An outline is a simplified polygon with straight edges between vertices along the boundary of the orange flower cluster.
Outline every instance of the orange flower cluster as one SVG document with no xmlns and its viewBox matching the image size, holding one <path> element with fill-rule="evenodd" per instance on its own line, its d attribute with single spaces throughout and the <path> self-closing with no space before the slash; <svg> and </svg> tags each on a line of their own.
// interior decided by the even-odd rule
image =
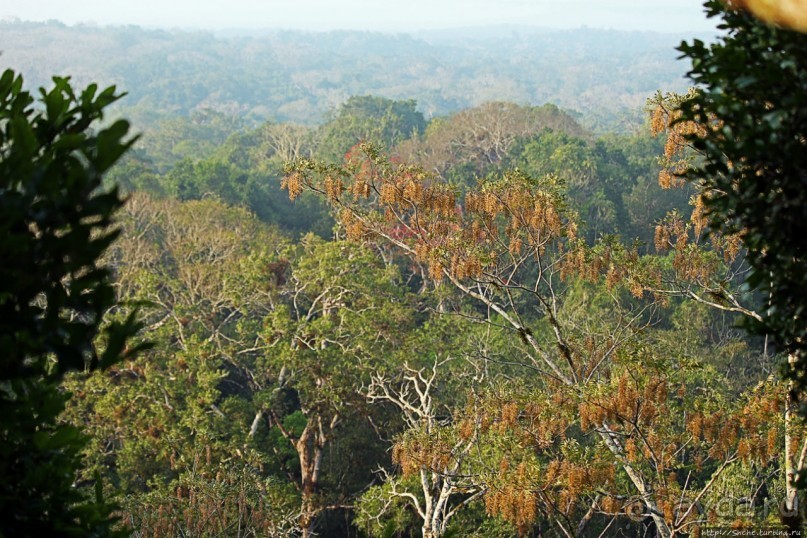
<svg viewBox="0 0 807 538">
<path fill-rule="evenodd" d="M 615 483 L 615 469 L 609 460 L 596 458 L 585 462 L 578 462 L 565 459 L 553 459 L 547 466 L 542 479 L 542 485 L 544 494 L 550 497 L 554 506 L 567 514 L 571 513 L 577 506 L 583 494 L 589 493 L 594 489 L 600 490 L 607 489 Z"/>
<path fill-rule="evenodd" d="M 765 462 L 777 457 L 781 453 L 780 434 L 777 425 L 784 415 L 785 402 L 776 387 L 768 387 L 765 391 L 763 386 L 750 398 L 738 416 L 739 427 L 742 428 L 742 438 L 738 449 L 740 457 L 747 461 L 751 460 Z M 794 433 L 791 437 L 791 442 L 795 445 L 802 443 L 800 437 Z M 797 453 L 797 449 L 794 445 L 791 449 L 792 453 Z"/>
<path fill-rule="evenodd" d="M 343 181 L 339 178 L 330 175 L 326 175 L 323 181 L 323 188 L 326 196 L 329 201 L 334 202 L 338 200 L 342 194 L 344 189 Z"/>
<path fill-rule="evenodd" d="M 694 247 L 677 252 L 673 260 L 673 268 L 678 276 L 685 280 L 693 282 L 708 282 L 713 275 L 715 275 L 719 267 L 717 258 Z"/>
<path fill-rule="evenodd" d="M 681 113 L 677 108 L 677 102 L 668 103 L 660 101 L 655 103 L 651 113 L 650 127 L 652 135 L 666 134 L 667 138 L 665 142 L 664 153 L 665 162 L 659 174 L 659 185 L 665 189 L 682 186 L 685 182 L 682 176 L 688 171 L 689 167 L 686 154 L 689 147 L 686 138 L 693 135 L 701 137 L 707 134 L 706 128 L 701 124 L 691 121 L 680 121 Z M 711 129 L 719 129 L 719 125 L 713 122 Z"/>
<path fill-rule="evenodd" d="M 738 258 L 744 247 L 742 236 L 742 234 L 720 235 L 715 234 L 711 236 L 712 238 L 712 244 L 715 251 L 722 252 L 724 261 L 728 263 L 732 262 Z"/>
<path fill-rule="evenodd" d="M 406 477 L 416 475 L 424 468 L 430 471 L 441 472 L 448 468 L 454 460 L 451 444 L 443 437 L 431 435 L 427 435 L 422 432 L 411 432 L 405 435 L 393 446 L 392 455 L 393 462 L 401 468 L 402 475 Z"/>
<path fill-rule="evenodd" d="M 598 507 L 600 511 L 608 515 L 614 515 L 621 514 L 625 509 L 625 501 L 624 501 L 612 496 L 607 496 L 599 501 Z"/>
<path fill-rule="evenodd" d="M 560 391 L 550 395 L 544 394 L 524 400 L 514 400 L 506 396 L 487 394 L 468 405 L 464 417 L 459 424 L 460 438 L 467 439 L 477 433 L 483 434 L 492 433 L 498 437 L 505 436 L 514 438 L 520 446 L 536 450 L 544 450 L 565 439 L 569 422 L 566 411 L 570 408 Z"/>
<path fill-rule="evenodd" d="M 285 176 L 281 181 L 281 188 L 287 190 L 291 201 L 295 200 L 303 191 L 303 175 L 298 172 L 294 172 Z"/>
<path fill-rule="evenodd" d="M 664 252 L 672 248 L 678 251 L 683 250 L 688 243 L 689 237 L 689 229 L 687 223 L 681 218 L 680 214 L 674 212 L 667 216 L 662 223 L 656 226 L 654 237 L 654 244 L 657 251 Z"/>
<path fill-rule="evenodd" d="M 760 409 L 755 409 L 755 404 L 749 404 L 740 412 L 733 415 L 727 415 L 721 412 L 709 414 L 695 413 L 688 419 L 687 428 L 696 441 L 708 448 L 707 457 L 718 460 L 726 457 L 736 451 L 737 456 L 746 461 L 768 461 L 779 454 L 778 443 L 778 433 L 775 423 L 777 418 L 767 413 L 760 413 Z"/>
<path fill-rule="evenodd" d="M 489 515 L 500 517 L 516 526 L 520 535 L 524 534 L 536 520 L 538 515 L 538 503 L 539 499 L 535 486 L 538 478 L 534 474 L 534 470 L 524 463 L 520 463 L 514 473 L 510 471 L 507 461 L 503 460 L 502 476 L 506 476 L 507 480 L 491 488 L 484 497 L 486 510 Z"/>
<path fill-rule="evenodd" d="M 693 207 L 693 210 L 690 219 L 696 237 L 700 237 L 703 231 L 708 224 L 707 213 L 705 203 L 705 193 L 701 193 L 701 194 L 694 196 L 690 202 Z"/>
<path fill-rule="evenodd" d="M 349 240 L 358 241 L 365 239 L 365 237 L 369 232 L 362 221 L 354 215 L 354 213 L 348 209 L 343 209 L 339 214 L 339 219 L 345 230 L 346 235 Z"/>
<path fill-rule="evenodd" d="M 667 380 L 660 377 L 653 377 L 643 382 L 633 378 L 628 373 L 624 373 L 611 382 L 616 384 L 616 392 L 612 391 L 602 395 L 588 398 L 579 405 L 579 413 L 582 429 L 586 430 L 600 426 L 606 422 L 613 428 L 629 429 L 643 425 L 652 426 L 656 421 L 657 417 L 667 414 L 668 394 Z"/>
</svg>

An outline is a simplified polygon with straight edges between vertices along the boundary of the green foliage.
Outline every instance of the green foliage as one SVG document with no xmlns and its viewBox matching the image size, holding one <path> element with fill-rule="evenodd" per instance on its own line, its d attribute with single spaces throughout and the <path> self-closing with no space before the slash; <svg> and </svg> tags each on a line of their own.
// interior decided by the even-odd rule
<svg viewBox="0 0 807 538">
<path fill-rule="evenodd" d="M 194 110 L 187 116 L 174 116 L 161 119 L 154 127 L 146 132 L 139 145 L 145 151 L 151 156 L 159 169 L 164 170 L 182 159 L 200 160 L 212 153 L 232 135 L 245 127 L 245 120 L 240 117 L 208 109 Z"/>
<path fill-rule="evenodd" d="M 367 250 L 345 242 L 326 242 L 309 234 L 289 257 L 293 260 L 288 281 L 282 291 L 285 300 L 268 315 L 265 321 L 265 336 L 272 349 L 262 361 L 262 368 L 278 376 L 282 369 L 288 370 L 283 385 L 294 390 L 306 415 L 328 417 L 350 415 L 352 407 L 359 406 L 356 389 L 373 371 L 383 371 L 390 367 L 387 361 L 392 350 L 401 345 L 406 330 L 412 323 L 411 299 L 399 284 L 399 278 L 395 266 L 385 266 Z"/>
<path fill-rule="evenodd" d="M 214 151 L 188 156 L 180 160 L 166 161 L 159 153 L 139 152 L 125 160 L 112 170 L 111 176 L 129 191 L 141 191 L 160 198 L 169 197 L 185 201 L 212 197 L 228 205 L 247 208 L 265 223 L 276 225 L 298 236 L 312 231 L 323 237 L 331 236 L 333 222 L 324 204 L 312 196 L 304 196 L 299 207 L 294 207 L 277 187 L 285 160 L 295 158 L 310 151 L 308 129 L 297 126 L 268 123 L 253 130 L 233 134 Z M 188 143 L 209 147 L 214 143 L 204 137 L 187 139 Z M 150 135 L 159 139 L 171 136 L 170 132 L 164 134 L 160 127 Z M 168 168 L 160 173 L 160 165 Z"/>
<path fill-rule="evenodd" d="M 333 118 L 321 127 L 320 142 L 317 152 L 321 158 L 339 161 L 354 146 L 361 142 L 375 144 L 387 150 L 406 139 L 419 135 L 426 128 L 423 114 L 416 110 L 415 100 L 398 101 L 372 96 L 353 96 L 340 106 Z"/>
<path fill-rule="evenodd" d="M 417 480 L 411 479 L 393 485 L 390 481 L 371 487 L 358 498 L 355 525 L 370 537 L 384 537 L 404 534 L 413 535 L 417 533 L 418 525 L 417 516 L 411 508 L 408 499 L 398 493 L 402 491 L 415 496 L 419 487 Z"/>
<path fill-rule="evenodd" d="M 69 403 L 65 419 L 83 426 L 92 439 L 85 452 L 88 466 L 82 478 L 89 479 L 95 471 L 124 494 L 122 514 L 126 525 L 141 535 L 158 536 L 188 532 L 210 535 L 233 532 L 240 522 L 243 535 L 287 535 L 275 528 L 293 521 L 286 507 L 298 503 L 295 493 L 279 483 L 275 453 L 284 446 L 262 435 L 253 437 L 248 433 L 259 402 L 253 400 L 257 382 L 268 380 L 254 367 L 261 350 L 256 341 L 265 314 L 272 306 L 274 288 L 282 280 L 284 264 L 273 259 L 273 252 L 286 241 L 276 230 L 257 221 L 248 211 L 209 199 L 189 201 L 156 200 L 139 193 L 132 196 L 121 219 L 123 232 L 108 255 L 115 267 L 117 291 L 125 300 L 142 304 L 142 316 L 156 348 L 96 375 L 71 377 L 66 385 L 76 395 Z"/>
<path fill-rule="evenodd" d="M 611 161 L 618 157 L 623 157 L 615 152 L 608 152 L 603 144 L 591 145 L 584 139 L 550 131 L 546 131 L 525 141 L 513 153 L 512 165 L 535 177 L 554 174 L 563 180 L 569 197 L 573 199 L 589 232 L 588 236 L 592 239 L 604 233 L 613 233 L 620 228 L 618 218 L 624 214 L 622 202 L 612 183 L 617 180 L 626 180 L 617 173 L 627 168 L 624 162 L 616 163 L 617 175 L 607 168 L 615 168 Z"/>
<path fill-rule="evenodd" d="M 68 396 L 58 386 L 67 371 L 106 368 L 138 351 L 125 346 L 138 327 L 134 314 L 103 326 L 105 313 L 117 305 L 108 269 L 99 261 L 119 233 L 112 229 L 114 216 L 124 203 L 116 189 L 101 190 L 102 176 L 134 142 L 127 138 L 128 122 L 120 120 L 98 129 L 105 108 L 118 99 L 114 86 L 100 91 L 94 83 L 77 94 L 67 78 L 54 77 L 52 90 L 42 90 L 38 102 L 24 89 L 22 77 L 7 69 L 0 77 L 0 260 L 0 346 L 3 350 L 0 367 L 0 511 L 4 514 L 0 534 L 11 536 L 89 536 L 112 535 L 111 506 L 99 494 L 90 502 L 74 484 L 84 440 L 78 429 L 58 422 Z"/>
<path fill-rule="evenodd" d="M 181 201 L 192 200 L 198 200 L 206 196 L 215 196 L 228 205 L 232 205 L 242 201 L 246 177 L 244 173 L 228 163 L 217 159 L 209 159 L 195 163 L 189 159 L 185 159 L 176 164 L 167 175 L 166 179 L 172 195 Z"/>
<path fill-rule="evenodd" d="M 110 185 L 117 185 L 125 194 L 138 191 L 151 193 L 156 196 L 166 196 L 167 190 L 163 180 L 149 155 L 138 148 L 134 148 L 120 159 L 105 177 L 105 184 Z"/>
<path fill-rule="evenodd" d="M 67 386 L 77 395 L 69 404 L 68 419 L 75 424 L 83 424 L 93 439 L 86 452 L 90 464 L 84 478 L 97 471 L 125 493 L 123 519 L 138 533 L 162 535 L 169 529 L 193 532 L 209 524 L 210 534 L 242 521 L 244 533 L 285 536 L 297 522 L 301 497 L 290 485 L 306 480 L 297 440 L 322 418 L 326 432 L 315 496 L 309 500 L 317 511 L 326 503 L 344 502 L 367 484 L 371 469 L 385 458 L 382 444 L 365 417 L 369 414 L 381 425 L 389 420 L 376 410 L 370 411 L 355 387 L 375 369 L 385 367 L 412 315 L 395 269 L 379 262 L 368 250 L 307 236 L 298 247 L 288 247 L 284 238 L 243 209 L 230 207 L 209 198 L 184 202 L 153 199 L 142 194 L 132 195 L 123 219 L 124 231 L 110 254 L 116 268 L 119 294 L 129 300 L 144 303 L 142 315 L 158 348 L 101 374 L 73 377 Z M 218 520 L 210 512 L 219 503 Z"/>
<path fill-rule="evenodd" d="M 755 329 L 773 336 L 781 350 L 797 355 L 798 363 L 790 374 L 802 388 L 807 387 L 807 325 L 804 320 L 807 303 L 807 277 L 805 272 L 807 225 L 807 154 L 805 147 L 807 116 L 807 35 L 770 26 L 754 18 L 743 10 L 727 9 L 721 1 L 710 0 L 705 3 L 709 17 L 721 17 L 720 28 L 727 33 L 716 43 L 707 45 L 697 39 L 678 48 L 693 63 L 688 77 L 702 89 L 681 103 L 681 122 L 692 121 L 708 127 L 704 136 L 690 135 L 687 141 L 705 158 L 686 173 L 687 179 L 702 184 L 707 194 L 705 202 L 712 229 L 728 233 L 740 233 L 748 252 L 748 260 L 752 268 L 747 283 L 769 296 L 769 304 L 762 323 Z"/>
<path fill-rule="evenodd" d="M 535 177 L 551 174 L 558 176 L 564 182 L 570 203 L 579 214 L 589 242 L 605 234 L 619 234 L 626 242 L 639 238 L 645 244 L 652 244 L 653 225 L 669 211 L 675 208 L 683 210 L 687 208 L 688 195 L 686 190 L 663 190 L 657 182 L 658 166 L 655 156 L 661 152 L 659 144 L 645 131 L 629 136 L 605 136 L 592 141 L 583 136 L 561 131 L 546 130 L 535 135 L 519 140 L 508 154 L 506 166 L 518 168 Z"/>
</svg>

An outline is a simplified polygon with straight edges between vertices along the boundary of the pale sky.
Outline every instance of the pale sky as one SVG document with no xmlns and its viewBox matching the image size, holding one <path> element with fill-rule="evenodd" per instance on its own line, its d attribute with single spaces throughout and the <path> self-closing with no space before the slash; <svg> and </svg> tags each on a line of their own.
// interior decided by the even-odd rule
<svg viewBox="0 0 807 538">
<path fill-rule="evenodd" d="M 14 17 L 30 21 L 59 20 L 65 23 L 127 24 L 155 27 L 214 29 L 243 28 L 288 28 L 317 30 L 350 29 L 388 31 L 408 31 L 494 24 L 517 24 L 569 28 L 584 26 L 628 30 L 649 30 L 661 32 L 706 31 L 713 29 L 703 16 L 702 0 L 321 0 L 0 0 L 0 18 Z"/>
</svg>

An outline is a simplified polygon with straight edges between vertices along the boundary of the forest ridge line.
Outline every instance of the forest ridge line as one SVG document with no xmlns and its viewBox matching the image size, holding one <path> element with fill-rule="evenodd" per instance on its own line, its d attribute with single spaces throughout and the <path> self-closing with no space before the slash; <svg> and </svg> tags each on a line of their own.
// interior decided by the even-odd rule
<svg viewBox="0 0 807 538">
<path fill-rule="evenodd" d="M 354 95 L 377 95 L 392 99 L 415 99 L 426 118 L 444 115 L 489 101 L 509 101 L 521 104 L 552 104 L 579 113 L 583 125 L 597 132 L 629 131 L 642 122 L 641 109 L 646 98 L 660 88 L 683 92 L 685 68 L 673 48 L 685 35 L 588 29 L 563 30 L 517 27 L 499 27 L 425 31 L 410 35 L 353 31 L 315 32 L 276 30 L 250 35 L 144 29 L 136 26 L 103 27 L 10 21 L 0 23 L 0 44 L 4 64 L 27 74 L 26 81 L 32 88 L 48 84 L 53 73 L 70 74 L 76 84 L 114 84 L 129 93 L 121 102 L 121 113 L 132 119 L 135 127 L 148 128 L 157 119 L 207 109 L 261 121 L 270 120 L 310 125 L 327 120 L 328 113 Z"/>
</svg>

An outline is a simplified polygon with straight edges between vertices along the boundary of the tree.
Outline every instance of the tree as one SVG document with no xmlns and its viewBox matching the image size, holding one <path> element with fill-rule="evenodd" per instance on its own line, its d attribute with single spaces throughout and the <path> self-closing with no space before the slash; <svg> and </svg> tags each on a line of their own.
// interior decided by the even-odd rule
<svg viewBox="0 0 807 538">
<path fill-rule="evenodd" d="M 404 430 L 395 437 L 392 454 L 395 472 L 382 467 L 379 472 L 383 482 L 365 492 L 357 510 L 358 523 L 371 533 L 378 534 L 379 527 L 396 521 L 396 512 L 409 511 L 417 519 L 423 536 L 432 538 L 443 536 L 453 521 L 470 504 L 478 501 L 484 490 L 469 465 L 474 459 L 475 437 L 458 435 L 457 424 L 467 405 L 468 388 L 487 386 L 488 365 L 481 365 L 470 357 L 474 349 L 468 344 L 477 340 L 473 327 L 459 319 L 439 317 L 408 333 L 405 345 L 396 350 L 394 364 L 387 372 L 376 370 L 362 390 L 370 403 L 394 409 L 403 422 Z"/>
<path fill-rule="evenodd" d="M 88 473 L 97 470 L 126 493 L 122 513 L 134 531 L 147 534 L 212 533 L 238 528 L 245 534 L 286 535 L 294 529 L 309 535 L 316 526 L 331 533 L 338 524 L 329 512 L 344 510 L 354 494 L 368 484 L 372 471 L 385 457 L 367 415 L 375 417 L 374 425 L 385 423 L 356 390 L 362 379 L 388 362 L 389 351 L 397 346 L 411 314 L 393 268 L 386 268 L 368 252 L 343 242 L 328 243 L 309 234 L 298 247 L 290 247 L 283 237 L 245 211 L 210 199 L 187 201 L 157 200 L 135 193 L 122 217 L 124 232 L 109 255 L 118 273 L 116 283 L 120 296 L 144 304 L 142 310 L 148 336 L 160 346 L 104 373 L 70 379 L 69 388 L 79 396 L 70 403 L 68 419 L 92 431 Z"/>
<path fill-rule="evenodd" d="M 719 241 L 732 240 L 746 249 L 750 269 L 745 283 L 761 292 L 765 303 L 747 323 L 754 331 L 771 338 L 776 347 L 788 357 L 785 375 L 790 381 L 785 415 L 788 426 L 795 426 L 795 413 L 801 404 L 799 392 L 807 388 L 807 326 L 803 321 L 807 296 L 807 279 L 803 270 L 807 254 L 807 244 L 803 239 L 807 230 L 807 154 L 804 150 L 807 120 L 807 100 L 804 89 L 807 78 L 807 36 L 760 22 L 745 11 L 712 0 L 705 2 L 708 17 L 720 17 L 725 36 L 708 46 L 697 39 L 678 48 L 693 63 L 688 77 L 701 88 L 676 101 L 673 108 L 657 107 L 653 123 L 670 126 L 666 152 L 668 159 L 681 154 L 681 149 L 691 149 L 698 158 L 694 160 L 678 159 L 666 174 L 667 182 L 685 179 L 698 186 L 700 196 L 697 200 L 703 223 Z M 786 442 L 785 477 L 787 484 L 786 508 L 793 514 L 797 509 L 797 492 L 793 481 L 804 463 Z M 794 529 L 801 525 L 798 517 L 788 522 Z M 717 303 L 726 302 L 724 292 Z"/>
<path fill-rule="evenodd" d="M 770 298 L 758 331 L 773 336 L 780 349 L 794 356 L 795 362 L 791 375 L 801 388 L 805 386 L 807 365 L 807 326 L 803 319 L 807 296 L 807 278 L 803 269 L 807 253 L 807 244 L 803 239 L 807 233 L 807 154 L 804 150 L 807 120 L 807 96 L 804 91 L 807 74 L 807 36 L 764 24 L 743 11 L 728 9 L 720 2 L 712 0 L 705 3 L 709 16 L 723 18 L 721 27 L 729 33 L 710 47 L 697 40 L 679 46 L 684 55 L 692 60 L 691 80 L 702 88 L 680 103 L 680 116 L 674 121 L 682 126 L 691 121 L 702 128 L 678 136 L 704 158 L 681 171 L 681 176 L 703 186 L 703 200 L 710 227 L 725 234 L 738 234 L 748 251 L 748 260 L 752 269 L 747 282 Z"/>
<path fill-rule="evenodd" d="M 492 504 L 495 511 L 512 516 L 521 527 L 541 510 L 563 534 L 572 536 L 600 506 L 596 495 L 589 495 L 592 484 L 617 482 L 637 500 L 638 513 L 659 536 L 668 538 L 694 525 L 689 509 L 680 514 L 672 500 L 683 496 L 695 504 L 714 484 L 717 477 L 740 459 L 739 440 L 742 434 L 756 440 L 767 433 L 763 421 L 743 422 L 741 413 L 725 411 L 720 434 L 703 437 L 688 430 L 685 414 L 666 411 L 682 404 L 666 389 L 683 368 L 671 364 L 634 375 L 635 363 L 659 362 L 646 335 L 664 298 L 648 294 L 626 269 L 640 259 L 636 250 L 609 239 L 590 247 L 578 237 L 578 226 L 555 177 L 531 178 L 515 171 L 481 182 L 460 200 L 452 188 L 416 166 L 391 163 L 371 147 L 365 146 L 351 154 L 343 167 L 303 160 L 290 167 L 283 183 L 293 198 L 306 188 L 322 195 L 336 208 L 348 238 L 391 244 L 406 256 L 428 267 L 428 274 L 436 287 L 446 283 L 474 304 L 472 319 L 508 329 L 520 364 L 536 374 L 530 380 L 534 406 L 517 401 L 493 406 L 479 424 L 499 424 L 503 434 L 522 424 L 529 428 L 527 437 L 541 457 L 507 469 L 523 469 L 518 488 L 505 484 L 506 495 Z M 681 486 L 671 475 L 681 463 L 669 454 L 684 454 L 688 444 L 709 455 L 712 475 L 701 473 Z M 573 450 L 563 448 L 565 438 L 582 429 L 591 446 Z M 617 479 L 584 470 L 601 468 L 605 463 L 620 470 Z M 555 476 L 552 483 L 544 483 L 530 476 Z M 525 492 L 533 492 L 518 504 L 512 501 Z M 546 491 L 546 497 L 538 498 L 534 491 Z M 516 435 L 514 446 L 525 445 Z M 545 409 L 558 409 L 558 413 L 544 413 Z M 601 315 L 589 315 L 596 308 Z"/>
<path fill-rule="evenodd" d="M 139 146 L 152 160 L 156 168 L 163 172 L 184 159 L 198 160 L 210 154 L 230 136 L 244 129 L 246 122 L 238 116 L 230 115 L 210 109 L 197 109 L 191 111 L 188 116 L 172 116 L 161 119 L 147 132 Z"/>
<path fill-rule="evenodd" d="M 134 144 L 134 138 L 127 138 L 129 126 L 123 119 L 99 128 L 104 109 L 121 97 L 112 86 L 99 92 L 95 83 L 76 94 L 67 78 L 54 77 L 51 91 L 42 89 L 38 104 L 24 88 L 22 77 L 7 69 L 0 78 L 0 259 L 0 344 L 4 350 L 0 365 L 0 512 L 4 513 L 0 534 L 25 536 L 48 535 L 84 536 L 113 534 L 112 506 L 101 498 L 99 483 L 95 500 L 88 500 L 74 484 L 84 441 L 79 429 L 60 423 L 59 418 L 69 396 L 58 387 L 67 371 L 105 368 L 135 353 L 139 347 L 127 348 L 127 340 L 139 329 L 134 313 L 105 325 L 105 314 L 117 306 L 110 271 L 99 260 L 117 236 L 113 218 L 124 202 L 116 189 L 101 190 L 102 175 Z"/>
<path fill-rule="evenodd" d="M 321 127 L 320 140 L 317 154 L 324 158 L 339 159 L 351 148 L 361 142 L 370 142 L 389 149 L 400 142 L 423 132 L 425 125 L 424 117 L 416 108 L 415 100 L 398 101 L 369 95 L 351 97 L 338 109 L 333 118 Z"/>
<path fill-rule="evenodd" d="M 288 162 L 304 156 L 310 152 L 309 148 L 310 144 L 310 130 L 304 126 L 290 123 L 281 123 L 277 124 L 267 123 L 259 130 L 262 137 L 262 144 L 268 147 L 265 157 L 269 158 L 273 157 L 281 163 Z"/>
<path fill-rule="evenodd" d="M 664 188 L 691 186 L 695 193 L 690 202 L 693 208 L 688 219 L 677 211 L 672 211 L 656 225 L 655 244 L 657 251 L 667 254 L 666 259 L 648 256 L 628 270 L 633 272 L 639 286 L 650 292 L 667 297 L 680 297 L 753 326 L 764 326 L 766 311 L 770 298 L 762 295 L 748 285 L 746 277 L 751 271 L 748 262 L 748 251 L 743 240 L 743 231 L 730 233 L 709 224 L 708 201 L 722 193 L 712 191 L 714 185 L 704 180 L 684 182 L 688 171 L 702 163 L 705 156 L 691 144 L 690 139 L 710 137 L 709 125 L 682 119 L 682 104 L 694 97 L 695 90 L 686 95 L 658 94 L 649 101 L 653 111 L 653 132 L 667 135 L 658 183 Z M 764 384 L 766 390 L 777 392 L 776 398 L 785 402 L 778 414 L 772 417 L 772 422 L 781 422 L 782 436 L 777 442 L 773 437 L 768 443 L 781 442 L 784 449 L 782 457 L 770 461 L 773 470 L 769 476 L 778 480 L 776 489 L 783 489 L 783 501 L 776 511 L 782 523 L 793 529 L 799 528 L 801 519 L 797 487 L 793 479 L 805 469 L 807 446 L 803 420 L 797 416 L 799 397 L 793 379 L 785 384 Z M 778 357 L 766 334 L 755 359 L 741 366 L 741 376 L 734 375 L 735 380 L 747 377 L 761 379 L 768 375 Z M 789 354 L 787 363 L 792 364 L 796 356 Z M 711 115 L 712 122 L 720 121 Z"/>
<path fill-rule="evenodd" d="M 65 385 L 77 395 L 68 404 L 65 419 L 84 428 L 93 436 L 86 450 L 87 469 L 79 477 L 87 481 L 96 472 L 123 494 L 121 514 L 127 527 L 143 535 L 214 534 L 240 529 L 241 535 L 285 536 L 295 523 L 291 513 L 298 503 L 293 489 L 276 470 L 271 453 L 280 444 L 251 435 L 250 425 L 256 412 L 255 394 L 266 381 L 256 363 L 263 350 L 257 335 L 276 298 L 274 289 L 286 265 L 273 259 L 273 252 L 286 242 L 276 230 L 257 221 L 248 211 L 209 199 L 192 201 L 154 200 L 139 192 L 132 195 L 121 217 L 122 234 L 107 255 L 116 273 L 115 287 L 120 298 L 140 305 L 145 334 L 156 344 L 153 350 L 92 375 L 71 376 Z"/>
<path fill-rule="evenodd" d="M 297 457 L 301 501 L 299 525 L 303 537 L 313 535 L 321 514 L 330 508 L 340 508 L 344 503 L 344 491 L 327 491 L 323 479 L 328 471 L 341 483 L 357 480 L 362 466 L 370 462 L 352 461 L 349 477 L 341 475 L 342 469 L 329 469 L 324 461 L 327 451 L 336 452 L 345 430 L 365 425 L 368 412 L 356 388 L 374 372 L 383 372 L 390 351 L 399 346 L 407 328 L 412 325 L 412 309 L 394 266 L 384 266 L 368 250 L 343 241 L 327 243 L 309 234 L 302 241 L 281 291 L 283 302 L 267 317 L 264 337 L 268 347 L 262 366 L 264 371 L 276 378 L 275 390 L 266 390 L 256 423 L 263 417 L 290 443 Z M 284 405 L 275 394 L 290 391 L 297 406 Z"/>
<path fill-rule="evenodd" d="M 422 138 L 406 140 L 395 151 L 407 162 L 416 162 L 451 182 L 467 182 L 475 176 L 484 176 L 501 163 L 521 138 L 533 136 L 544 130 L 553 130 L 575 136 L 585 136 L 585 130 L 568 114 L 550 103 L 539 107 L 521 106 L 506 102 L 489 102 L 461 111 L 444 118 L 438 118 L 430 122 Z"/>
<path fill-rule="evenodd" d="M 625 212 L 619 190 L 619 182 L 625 182 L 629 176 L 624 156 L 618 151 L 608 150 L 603 143 L 590 144 L 582 138 L 572 137 L 564 133 L 546 130 L 536 135 L 522 140 L 515 144 L 509 156 L 508 167 L 517 168 L 536 178 L 553 173 L 564 181 L 567 194 L 579 211 L 588 236 L 593 239 L 607 233 L 612 234 L 625 227 L 619 220 Z"/>
</svg>

